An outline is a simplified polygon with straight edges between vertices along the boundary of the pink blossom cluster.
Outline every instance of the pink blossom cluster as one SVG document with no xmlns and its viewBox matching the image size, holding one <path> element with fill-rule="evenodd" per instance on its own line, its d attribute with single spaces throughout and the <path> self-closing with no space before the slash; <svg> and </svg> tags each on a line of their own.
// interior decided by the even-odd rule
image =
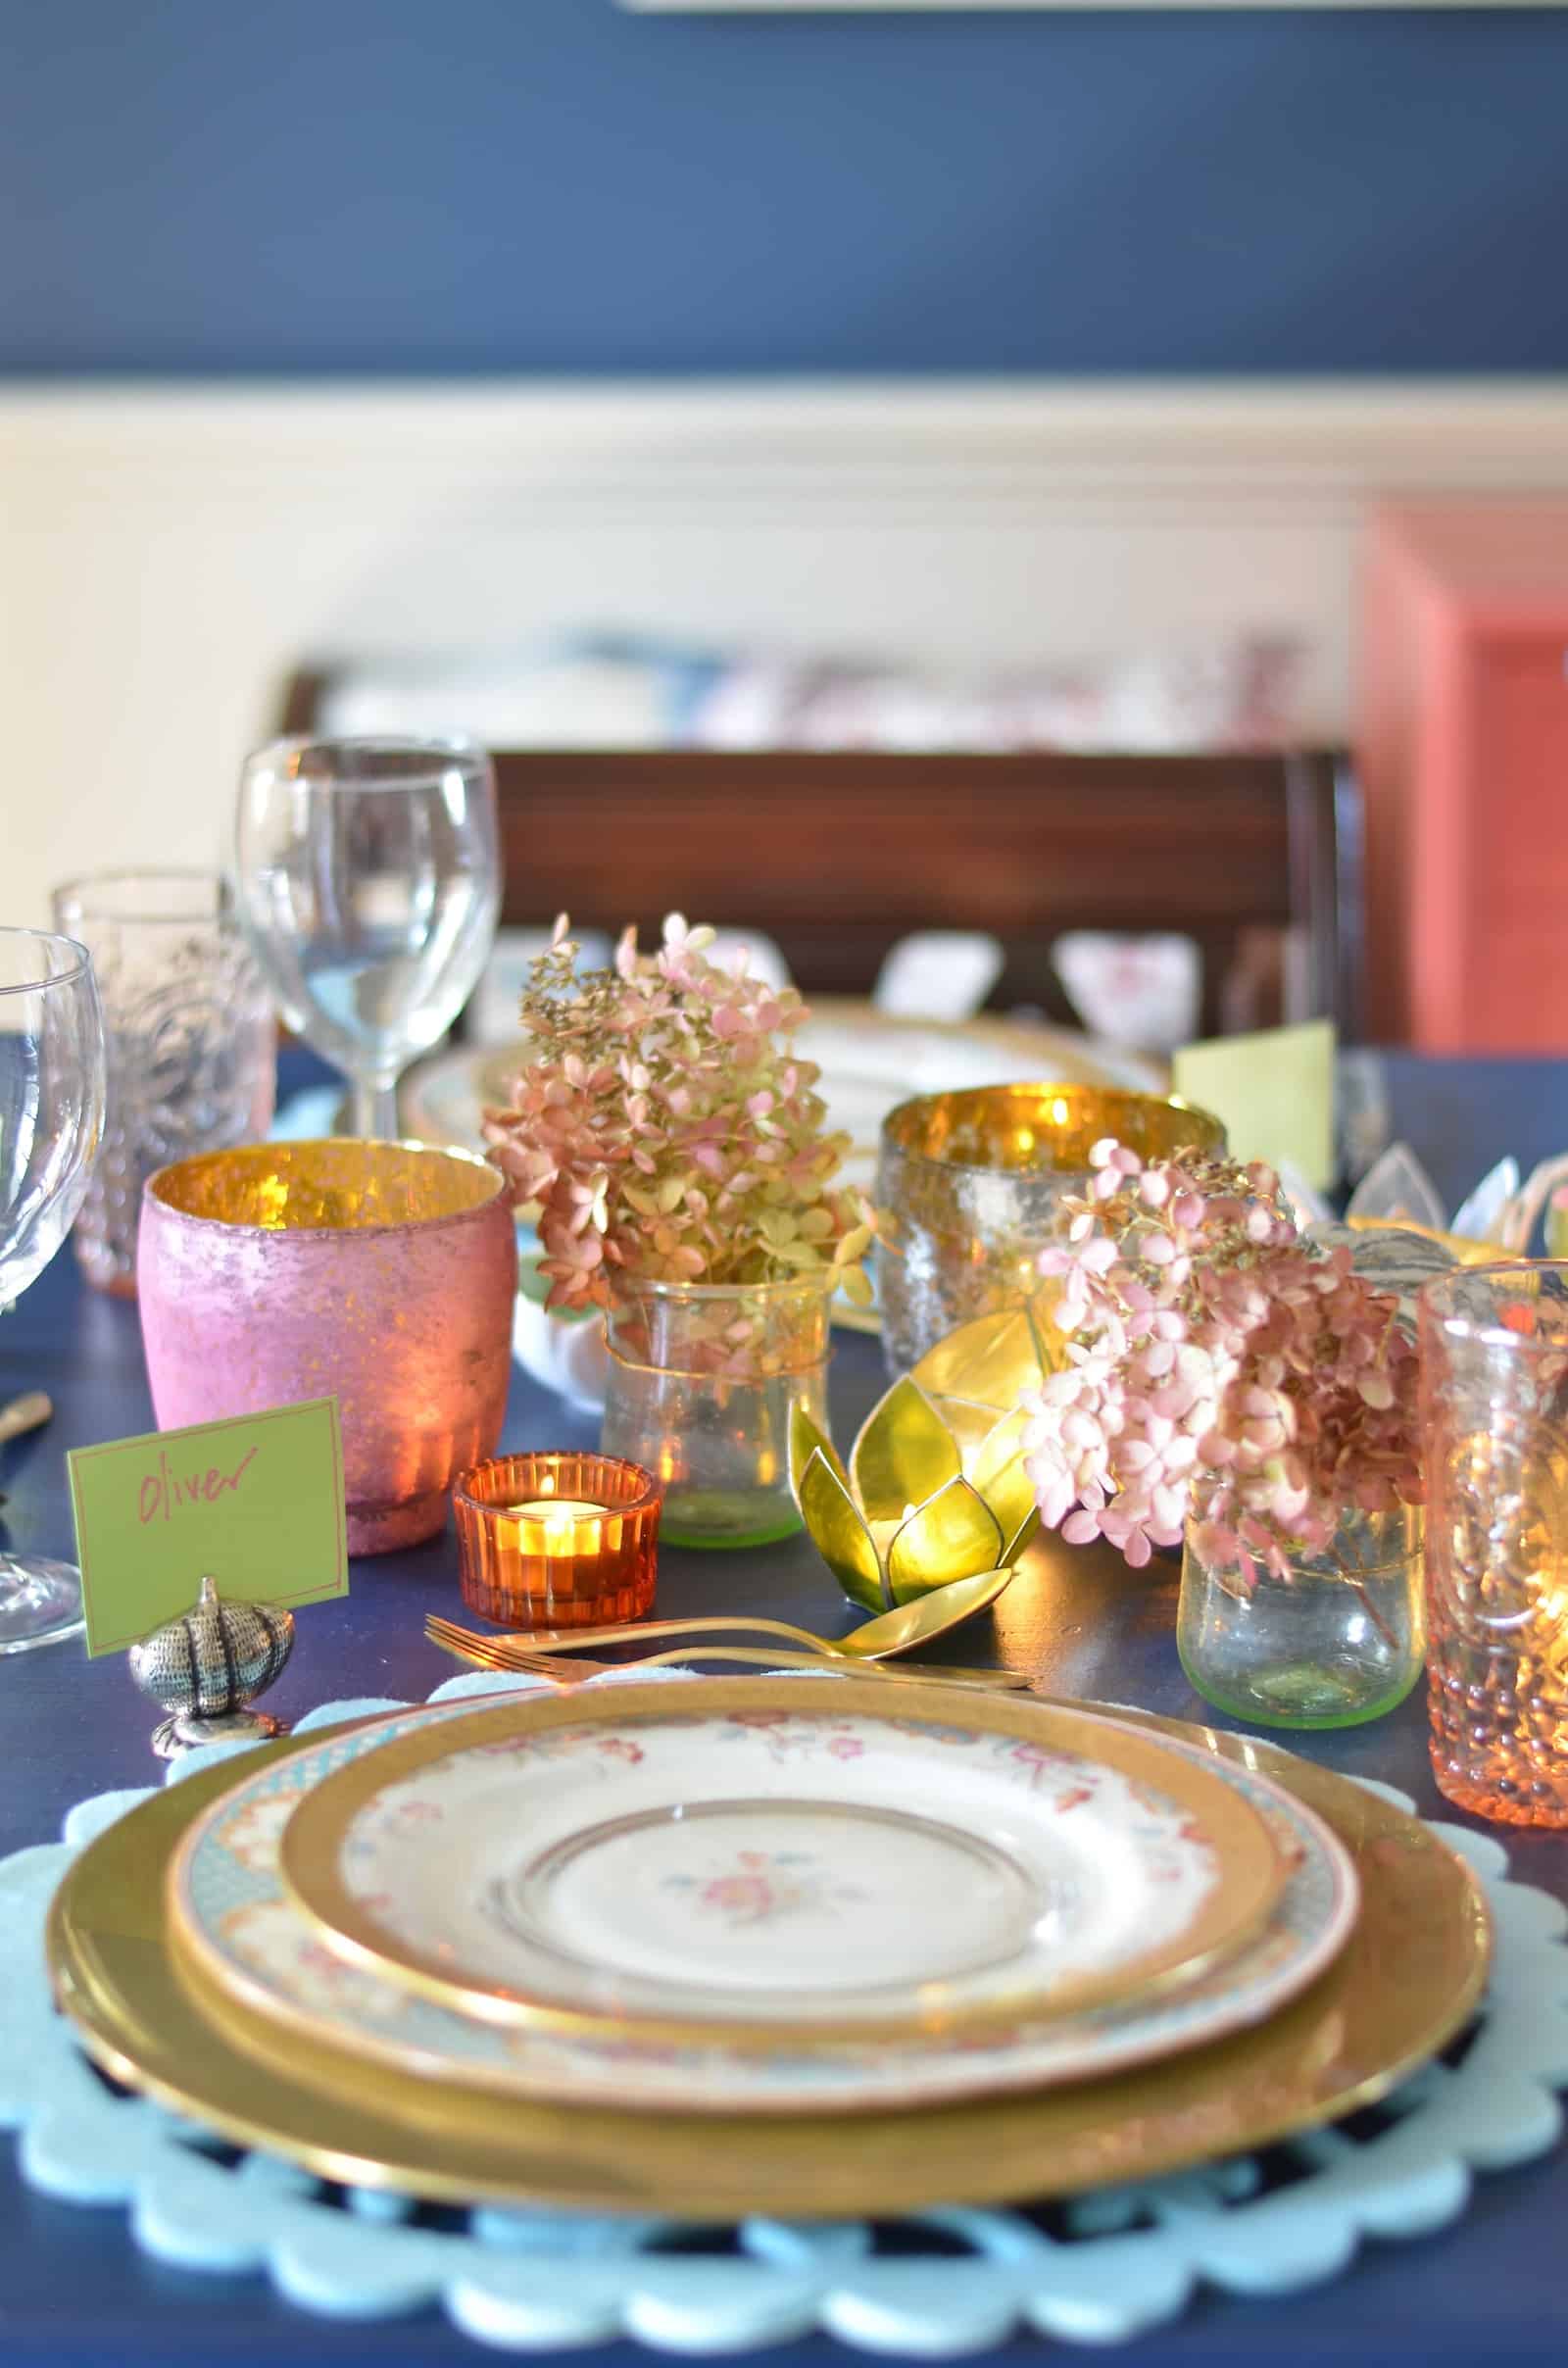
<svg viewBox="0 0 1568 2368">
<path fill-rule="evenodd" d="M 1194 1546 L 1205 1561 L 1250 1587 L 1260 1565 L 1285 1577 L 1293 1560 L 1327 1549 L 1345 1510 L 1385 1510 L 1420 1500 L 1415 1437 L 1415 1350 L 1397 1324 L 1397 1302 L 1353 1273 L 1347 1250 L 1324 1256 L 1299 1236 L 1272 1170 L 1189 1155 L 1147 1165 L 1130 1150 L 1109 1139 L 1093 1147 L 1091 1196 L 1073 1204 L 1065 1241 L 1041 1255 L 1041 1271 L 1061 1281 L 1054 1319 L 1065 1338 L 1064 1362 L 1032 1397 L 1026 1457 L 1044 1521 L 1076 1544 L 1103 1535 L 1140 1568 L 1155 1547 L 1179 1545 L 1190 1520 Z"/>
<path fill-rule="evenodd" d="M 858 1195 L 831 1188 L 849 1139 L 822 1132 L 824 1105 L 813 1089 L 819 1071 L 790 1050 L 790 1037 L 808 1014 L 797 994 L 707 959 L 714 933 L 671 914 L 658 954 L 644 957 L 630 928 L 619 941 L 612 969 L 579 973 L 565 916 L 532 970 L 521 1011 L 533 1053 L 514 1084 L 510 1107 L 484 1113 L 489 1154 L 508 1178 L 514 1205 L 537 1203 L 551 1307 L 608 1306 L 617 1272 L 643 1280 L 720 1284 L 777 1280 L 823 1267 L 858 1298 L 870 1295 L 858 1261 L 870 1241 L 869 1212 Z"/>
</svg>

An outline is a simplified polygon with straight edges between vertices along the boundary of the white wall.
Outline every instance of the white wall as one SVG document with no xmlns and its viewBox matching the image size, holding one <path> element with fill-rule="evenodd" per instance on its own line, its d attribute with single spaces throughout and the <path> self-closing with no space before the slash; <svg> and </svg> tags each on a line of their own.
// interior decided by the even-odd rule
<svg viewBox="0 0 1568 2368">
<path fill-rule="evenodd" d="M 1361 523 L 1378 492 L 1568 487 L 1568 383 L 1422 385 L 890 386 L 21 388 L 0 391 L 0 728 L 5 756 L 0 919 L 42 918 L 50 882 L 89 864 L 220 858 L 240 756 L 271 723 L 282 675 L 300 658 L 385 647 L 494 648 L 551 626 L 615 625 L 886 654 L 959 667 L 1195 644 L 1239 627 L 1296 633 L 1307 641 L 1306 720 L 1320 734 L 1348 723 L 1355 557 Z"/>
</svg>

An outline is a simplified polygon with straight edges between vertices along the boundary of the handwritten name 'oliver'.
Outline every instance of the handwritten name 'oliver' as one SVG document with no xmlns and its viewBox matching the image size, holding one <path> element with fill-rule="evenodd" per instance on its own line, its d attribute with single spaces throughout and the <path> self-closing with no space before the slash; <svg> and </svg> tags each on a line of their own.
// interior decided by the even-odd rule
<svg viewBox="0 0 1568 2368">
<path fill-rule="evenodd" d="M 139 1496 L 139 1520 L 144 1526 L 160 1518 L 169 1522 L 181 1507 L 197 1504 L 211 1504 L 226 1493 L 236 1493 L 259 1449 L 253 1446 L 231 1471 L 224 1472 L 214 1466 L 181 1474 L 174 1470 L 166 1452 L 160 1451 L 158 1469 L 142 1478 Z"/>
</svg>

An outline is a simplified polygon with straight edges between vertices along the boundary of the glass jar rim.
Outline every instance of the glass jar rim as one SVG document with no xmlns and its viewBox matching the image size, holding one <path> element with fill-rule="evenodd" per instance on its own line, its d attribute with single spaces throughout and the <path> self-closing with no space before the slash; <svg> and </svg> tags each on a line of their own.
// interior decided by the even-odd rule
<svg viewBox="0 0 1568 2368">
<path fill-rule="evenodd" d="M 612 1297 L 634 1296 L 690 1305 L 712 1305 L 745 1297 L 786 1299 L 791 1295 L 811 1292 L 828 1295 L 838 1286 L 836 1270 L 825 1266 L 815 1270 L 804 1270 L 795 1275 L 768 1280 L 715 1284 L 630 1276 L 617 1273 L 612 1285 Z"/>
<path fill-rule="evenodd" d="M 468 733 L 423 735 L 388 733 L 333 734 L 307 733 L 278 736 L 248 753 L 241 773 L 245 782 L 271 768 L 308 789 L 394 795 L 440 786 L 442 772 L 455 765 L 473 778 L 483 780 L 492 772 L 488 749 Z M 302 760 L 318 755 L 329 765 L 338 759 L 362 760 L 368 770 L 339 779 L 305 769 Z M 413 769 L 378 777 L 372 767 L 376 757 L 396 765 L 413 763 Z M 422 776 L 417 768 L 420 760 L 425 761 Z"/>
<path fill-rule="evenodd" d="M 1015 1081 L 910 1096 L 887 1112 L 881 1124 L 881 1149 L 909 1161 L 950 1174 L 973 1176 L 1051 1174 L 1065 1176 L 1092 1172 L 1087 1168 L 1041 1168 L 1030 1165 L 1008 1166 L 999 1161 L 956 1159 L 904 1136 L 916 1125 L 912 1113 L 939 1109 L 971 1109 L 989 1102 L 1060 1103 L 1069 1107 L 1090 1100 L 1105 1106 L 1105 1113 L 1159 1110 L 1177 1112 L 1194 1120 L 1203 1152 L 1223 1156 L 1228 1141 L 1224 1124 L 1215 1114 L 1178 1095 L 1158 1095 L 1134 1088 L 1047 1079 L 1039 1081 Z M 1066 1123 L 1065 1110 L 1056 1123 Z"/>
<path fill-rule="evenodd" d="M 233 914 L 230 885 L 222 873 L 194 866 L 118 866 L 76 876 L 57 886 L 52 893 L 57 914 L 67 904 L 74 908 L 71 918 L 135 925 L 166 925 L 223 920 Z M 201 888 L 212 893 L 209 911 L 118 907 L 113 892 L 134 883 L 172 891 L 171 907 L 182 888 Z"/>
<path fill-rule="evenodd" d="M 250 1155 L 258 1164 L 274 1155 L 284 1166 L 313 1152 L 339 1152 L 357 1140 L 349 1137 L 315 1137 L 219 1148 L 189 1155 L 151 1172 L 142 1186 L 142 1200 L 181 1225 L 218 1228 L 231 1234 L 261 1235 L 297 1242 L 327 1237 L 357 1240 L 470 1221 L 493 1209 L 506 1191 L 506 1178 L 481 1155 L 454 1145 L 434 1145 L 403 1137 L 373 1148 L 417 1155 L 495 1175 L 494 1187 L 460 1208 L 412 1216 L 379 1218 L 365 1224 L 265 1224 L 253 1218 L 190 1208 L 177 1196 L 178 1182 L 193 1170 L 234 1163 Z"/>
<path fill-rule="evenodd" d="M 573 1460 L 587 1464 L 613 1465 L 640 1478 L 643 1486 L 626 1503 L 610 1505 L 605 1515 L 584 1515 L 585 1520 L 645 1514 L 663 1498 L 663 1484 L 644 1465 L 630 1458 L 606 1455 L 602 1451 L 571 1451 L 522 1450 L 512 1455 L 498 1455 L 465 1467 L 452 1482 L 452 1503 L 492 1518 L 506 1514 L 506 1506 L 474 1493 L 470 1484 L 478 1473 L 493 1470 L 497 1464 L 544 1463 Z"/>
<path fill-rule="evenodd" d="M 1361 1563 L 1341 1573 L 1348 1581 L 1376 1580 L 1391 1577 L 1405 1570 L 1424 1550 L 1424 1505 L 1401 1503 L 1373 1511 L 1354 1506 L 1346 1507 L 1340 1517 L 1342 1526 L 1348 1522 L 1386 1525 L 1390 1539 L 1402 1534 L 1404 1544 L 1392 1548 L 1376 1561 Z M 1237 1568 L 1235 1562 L 1211 1562 L 1193 1545 L 1190 1528 L 1184 1534 L 1182 1552 L 1205 1570 L 1217 1571 Z M 1288 1557 L 1294 1573 L 1304 1575 L 1308 1566 L 1329 1559 L 1327 1550 L 1318 1550 Z M 1417 1533 L 1412 1539 L 1412 1519 Z"/>
<path fill-rule="evenodd" d="M 1421 1283 L 1417 1297 L 1419 1321 L 1439 1328 L 1446 1337 L 1505 1349 L 1517 1355 L 1562 1355 L 1568 1346 L 1568 1260 L 1502 1258 L 1488 1262 L 1459 1264 Z M 1557 1277 L 1565 1291 L 1560 1306 L 1564 1320 L 1564 1330 L 1544 1336 L 1519 1331 L 1502 1319 L 1503 1295 L 1499 1293 L 1496 1307 L 1483 1314 L 1466 1312 L 1461 1307 L 1445 1304 L 1456 1300 L 1463 1290 L 1477 1284 L 1493 1288 L 1506 1282 L 1513 1286 L 1505 1296 L 1509 1305 L 1528 1306 L 1539 1293 L 1525 1289 L 1530 1277 Z"/>
</svg>

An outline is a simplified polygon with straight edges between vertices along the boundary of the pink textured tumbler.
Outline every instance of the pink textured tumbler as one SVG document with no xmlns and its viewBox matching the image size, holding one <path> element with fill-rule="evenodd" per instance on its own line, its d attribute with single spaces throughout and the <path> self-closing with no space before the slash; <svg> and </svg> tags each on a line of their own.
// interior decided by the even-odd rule
<svg viewBox="0 0 1568 2368">
<path fill-rule="evenodd" d="M 340 1401 L 350 1554 L 393 1552 L 441 1529 L 455 1473 L 494 1454 L 505 1414 L 516 1272 L 515 1228 L 497 1172 L 476 1157 L 408 1144 L 346 1139 L 240 1147 L 202 1155 L 160 1169 L 145 1185 L 137 1256 L 142 1333 L 157 1421 L 165 1429 L 333 1395 Z"/>
</svg>

